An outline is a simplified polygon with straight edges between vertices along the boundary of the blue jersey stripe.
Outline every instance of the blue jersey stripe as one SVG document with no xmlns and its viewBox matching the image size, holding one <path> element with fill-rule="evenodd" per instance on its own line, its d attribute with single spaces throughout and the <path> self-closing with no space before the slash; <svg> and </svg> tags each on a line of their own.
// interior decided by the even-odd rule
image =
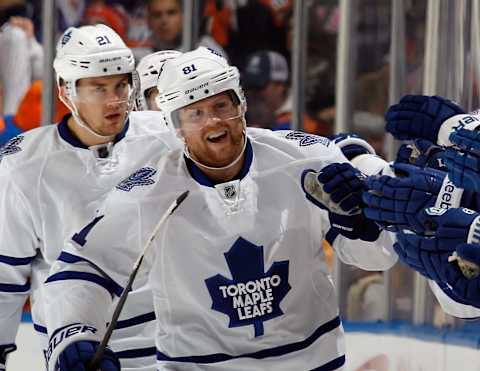
<svg viewBox="0 0 480 371">
<path fill-rule="evenodd" d="M 116 356 L 121 359 L 128 359 L 142 357 L 154 356 L 156 353 L 156 347 L 148 347 L 150 348 L 146 348 L 132 349 L 116 352 L 115 353 Z"/>
<path fill-rule="evenodd" d="M 115 327 L 115 329 L 121 329 L 125 328 L 130 327 L 144 323 L 155 320 L 157 318 L 156 317 L 154 312 L 150 312 L 145 314 L 144 314 L 124 320 L 122 320 L 118 321 Z"/>
<path fill-rule="evenodd" d="M 40 333 L 45 334 L 47 334 L 47 328 L 43 326 L 39 325 L 35 323 L 33 325 L 35 330 Z"/>
<path fill-rule="evenodd" d="M 336 370 L 344 365 L 346 360 L 345 355 L 343 355 L 321 366 L 311 370 L 309 371 L 331 371 Z"/>
<path fill-rule="evenodd" d="M 47 279 L 46 283 L 57 281 L 66 280 L 82 280 L 91 282 L 95 283 L 104 288 L 111 294 L 116 294 L 114 295 L 120 296 L 123 290 L 121 287 L 111 280 L 101 276 L 92 273 L 72 271 L 65 271 L 58 273 L 54 274 Z"/>
<path fill-rule="evenodd" d="M 77 263 L 83 261 L 89 263 L 88 260 L 85 259 L 75 255 L 62 251 L 60 255 L 57 259 L 57 260 L 68 263 Z"/>
<path fill-rule="evenodd" d="M 63 262 L 72 264 L 82 262 L 86 262 L 99 272 L 105 277 L 108 277 L 108 281 L 110 281 L 110 285 L 113 287 L 113 291 L 108 290 L 112 293 L 116 294 L 114 295 L 120 296 L 124 289 L 112 279 L 95 264 L 88 260 L 82 257 L 66 252 L 62 251 L 60 256 L 56 259 Z"/>
<path fill-rule="evenodd" d="M 28 292 L 30 289 L 30 282 L 28 282 L 23 285 L 11 284 L 0 283 L 0 292 L 10 292 L 15 293 L 24 292 Z"/>
<path fill-rule="evenodd" d="M 276 357 L 304 349 L 308 347 L 316 341 L 321 336 L 339 327 L 341 322 L 339 316 L 317 328 L 313 334 L 305 340 L 276 347 L 262 350 L 257 352 L 239 355 L 232 355 L 220 353 L 198 356 L 168 357 L 169 356 L 157 350 L 157 360 L 162 361 L 179 362 L 183 362 L 203 364 L 222 362 L 240 358 L 249 358 L 262 359 L 270 357 Z M 331 370 L 327 368 L 319 370 Z"/>
<path fill-rule="evenodd" d="M 0 263 L 3 263 L 14 266 L 27 265 L 31 263 L 35 257 L 36 256 L 29 257 L 25 257 L 21 258 L 17 257 L 13 257 L 4 255 L 0 255 Z"/>
</svg>

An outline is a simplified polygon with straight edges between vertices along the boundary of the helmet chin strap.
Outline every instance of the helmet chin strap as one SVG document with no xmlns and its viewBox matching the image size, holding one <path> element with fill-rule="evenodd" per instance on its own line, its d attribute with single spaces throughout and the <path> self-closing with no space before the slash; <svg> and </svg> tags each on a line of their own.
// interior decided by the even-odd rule
<svg viewBox="0 0 480 371">
<path fill-rule="evenodd" d="M 244 117 L 242 118 L 243 126 L 243 132 L 244 142 L 243 147 L 239 155 L 230 164 L 220 167 L 214 167 L 203 164 L 197 160 L 196 160 L 192 157 L 186 144 L 185 142 L 184 151 L 185 156 L 195 163 L 197 166 L 210 170 L 224 170 L 229 168 L 233 166 L 239 162 L 241 160 L 246 148 L 247 141 L 246 132 L 246 121 Z"/>
</svg>

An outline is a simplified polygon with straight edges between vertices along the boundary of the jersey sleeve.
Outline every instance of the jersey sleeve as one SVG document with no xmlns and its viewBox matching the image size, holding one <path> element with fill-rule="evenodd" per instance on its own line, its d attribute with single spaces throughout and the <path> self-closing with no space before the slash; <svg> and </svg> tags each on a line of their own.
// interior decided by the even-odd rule
<svg viewBox="0 0 480 371">
<path fill-rule="evenodd" d="M 61 254 L 58 260 L 52 265 L 49 277 L 46 281 L 44 291 L 44 306 L 49 339 L 48 349 L 46 355 L 49 371 L 53 371 L 58 357 L 67 346 L 71 343 L 84 340 L 101 341 L 105 333 L 106 325 L 111 320 L 110 309 L 115 292 L 120 295 L 122 289 L 114 286 L 114 282 L 94 265 L 82 258 L 68 253 L 68 246 Z"/>
<path fill-rule="evenodd" d="M 138 236 L 137 229 L 139 224 L 134 221 L 139 219 L 132 216 L 132 210 L 127 207 L 117 208 L 115 215 L 107 213 L 97 216 L 72 236 L 53 265 L 45 284 L 44 293 L 45 299 L 44 306 L 49 339 L 49 343 L 47 355 L 49 370 L 53 370 L 59 354 L 71 343 L 83 340 L 102 340 L 107 324 L 111 319 L 111 304 L 121 296 L 139 251 L 137 247 Z M 135 281 L 134 288 L 145 283 L 148 275 L 143 266 Z"/>
<path fill-rule="evenodd" d="M 360 240 L 351 240 L 341 235 L 336 235 L 333 241 L 329 241 L 329 237 L 327 233 L 327 239 L 331 244 L 337 255 L 341 261 L 347 264 L 356 266 L 362 269 L 372 271 L 381 271 L 390 269 L 397 262 L 398 258 L 393 249 L 395 238 L 393 232 L 382 231 L 376 241 L 372 242 L 368 242 Z"/>
<path fill-rule="evenodd" d="M 11 177 L 0 175 L 0 298 L 0 345 L 14 343 L 21 317 L 23 306 L 30 292 L 30 285 L 31 265 L 36 255 L 39 242 L 33 223 L 31 206 L 27 199 L 17 186 Z"/>
<path fill-rule="evenodd" d="M 455 317 L 465 319 L 476 319 L 480 318 L 480 308 L 475 307 L 464 303 L 462 303 L 450 295 L 449 295 L 447 290 L 442 289 L 435 281 L 429 280 L 428 282 L 430 287 L 438 302 L 443 311 L 448 314 Z"/>
</svg>

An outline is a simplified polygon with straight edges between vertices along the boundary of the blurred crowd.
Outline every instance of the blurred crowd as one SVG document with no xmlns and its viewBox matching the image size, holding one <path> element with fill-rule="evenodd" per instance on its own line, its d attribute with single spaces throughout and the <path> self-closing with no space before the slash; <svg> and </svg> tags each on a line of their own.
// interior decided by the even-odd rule
<svg viewBox="0 0 480 371">
<path fill-rule="evenodd" d="M 292 99 L 290 92 L 291 59 L 293 32 L 293 1 L 253 0 L 200 0 L 201 17 L 198 44 L 218 50 L 240 69 L 249 105 L 249 121 L 260 127 L 279 129 L 289 128 L 291 123 Z M 5 0 L 0 3 L 0 106 L 2 120 L 0 126 L 0 143 L 20 132 L 39 126 L 41 121 L 41 80 L 43 72 L 43 60 L 41 16 L 42 1 L 37 0 Z M 156 51 L 168 49 L 182 50 L 183 0 L 148 0 L 140 1 L 118 0 L 57 0 L 56 5 L 56 30 L 58 35 L 70 26 L 103 23 L 113 28 L 134 52 L 137 62 L 144 56 Z M 336 1 L 316 1 L 311 4 L 313 10 L 309 21 L 313 26 L 309 38 L 309 58 L 307 86 L 307 105 L 304 117 L 305 131 L 322 135 L 332 135 L 335 115 L 334 106 L 335 46 L 338 29 L 338 5 Z M 56 122 L 66 111 L 61 102 L 56 101 Z"/>
</svg>

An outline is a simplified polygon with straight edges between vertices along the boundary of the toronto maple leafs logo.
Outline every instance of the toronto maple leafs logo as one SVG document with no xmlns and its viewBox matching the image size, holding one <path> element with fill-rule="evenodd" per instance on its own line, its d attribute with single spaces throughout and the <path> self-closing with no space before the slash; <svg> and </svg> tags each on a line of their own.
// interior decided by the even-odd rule
<svg viewBox="0 0 480 371">
<path fill-rule="evenodd" d="M 300 146 L 309 146 L 318 143 L 322 144 L 328 147 L 328 146 L 330 142 L 327 138 L 315 135 L 305 133 L 298 131 L 294 131 L 289 133 L 285 136 L 286 139 L 298 141 Z"/>
<path fill-rule="evenodd" d="M 21 151 L 22 149 L 18 145 L 24 140 L 24 136 L 19 135 L 13 138 L 6 142 L 6 144 L 2 147 L 0 147 L 0 161 L 1 163 L 3 157 L 5 156 L 14 154 Z"/>
<path fill-rule="evenodd" d="M 120 182 L 116 187 L 117 189 L 128 192 L 132 190 L 136 186 L 145 186 L 154 184 L 156 182 L 152 179 L 150 179 L 155 173 L 156 175 L 156 170 L 150 167 L 145 167 L 136 171 L 127 178 Z"/>
<path fill-rule="evenodd" d="M 253 325 L 256 337 L 264 334 L 263 322 L 284 314 L 280 307 L 280 303 L 291 288 L 288 282 L 289 261 L 274 262 L 268 272 L 264 273 L 264 265 L 263 246 L 258 246 L 240 237 L 236 241 L 230 250 L 224 254 L 229 269 L 232 275 L 232 280 L 218 274 L 205 280 L 209 292 L 212 299 L 212 309 L 225 314 L 230 318 L 229 327 L 235 327 Z"/>
</svg>

